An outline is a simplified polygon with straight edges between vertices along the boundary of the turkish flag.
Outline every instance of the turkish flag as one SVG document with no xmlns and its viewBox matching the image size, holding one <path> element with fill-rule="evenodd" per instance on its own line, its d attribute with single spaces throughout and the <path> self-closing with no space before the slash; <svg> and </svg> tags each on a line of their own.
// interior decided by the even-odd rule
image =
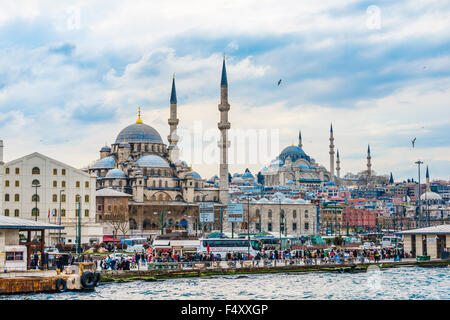
<svg viewBox="0 0 450 320">
<path fill-rule="evenodd" d="M 207 246 L 207 252 L 210 253 L 210 247 L 208 243 Z"/>
</svg>

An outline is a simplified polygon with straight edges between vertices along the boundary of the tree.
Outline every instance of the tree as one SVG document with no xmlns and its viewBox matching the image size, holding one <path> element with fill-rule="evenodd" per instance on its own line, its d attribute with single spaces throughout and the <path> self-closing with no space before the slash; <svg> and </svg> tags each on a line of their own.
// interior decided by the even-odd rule
<svg viewBox="0 0 450 320">
<path fill-rule="evenodd" d="M 104 221 L 112 227 L 116 235 L 118 235 L 120 231 L 123 236 L 127 236 L 129 229 L 129 223 L 127 214 L 119 212 L 115 212 L 113 213 L 104 215 Z"/>
<path fill-rule="evenodd" d="M 259 184 L 264 185 L 264 176 L 260 173 L 262 172 L 258 172 L 257 177 L 257 181 Z"/>
</svg>

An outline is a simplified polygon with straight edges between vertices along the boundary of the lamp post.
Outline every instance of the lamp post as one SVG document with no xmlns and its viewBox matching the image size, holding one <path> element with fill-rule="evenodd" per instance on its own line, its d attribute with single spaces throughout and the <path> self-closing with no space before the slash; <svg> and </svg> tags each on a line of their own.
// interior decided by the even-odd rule
<svg viewBox="0 0 450 320">
<path fill-rule="evenodd" d="M 60 198 L 59 214 L 59 225 L 61 225 L 61 206 L 62 198 L 61 200 L 62 192 L 66 191 L 63 189 L 60 190 L 60 195 L 59 200 Z M 58 243 L 61 247 L 61 229 L 59 229 L 58 234 Z"/>
<path fill-rule="evenodd" d="M 280 236 L 279 235 L 280 241 L 280 252 L 282 248 L 282 230 L 281 226 L 282 222 L 282 216 L 281 218 L 282 212 L 281 201 L 281 197 L 279 197 L 279 201 L 280 211 L 279 215 L 280 217 L 280 226 L 279 230 Z M 278 259 L 278 257 L 275 258 Z"/>
<path fill-rule="evenodd" d="M 250 196 L 247 195 L 247 226 L 248 244 L 248 259 L 250 259 L 250 234 L 249 230 L 250 226 L 250 218 L 249 220 L 250 214 Z"/>
<path fill-rule="evenodd" d="M 419 190 L 418 191 L 419 195 L 418 199 L 419 215 L 419 227 L 423 226 L 422 225 L 422 220 L 421 205 L 420 201 L 421 202 L 420 198 L 421 194 L 420 175 L 420 165 L 424 163 L 423 162 L 419 160 L 414 163 L 418 165 L 418 186 Z"/>
</svg>

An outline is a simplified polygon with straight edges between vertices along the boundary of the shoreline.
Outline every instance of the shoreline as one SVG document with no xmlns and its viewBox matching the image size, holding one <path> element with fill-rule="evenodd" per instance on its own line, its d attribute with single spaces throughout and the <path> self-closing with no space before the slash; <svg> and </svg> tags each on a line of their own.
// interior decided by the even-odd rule
<svg viewBox="0 0 450 320">
<path fill-rule="evenodd" d="M 450 265 L 450 260 L 436 260 L 434 261 L 415 261 L 395 262 L 375 263 L 353 264 L 334 264 L 312 265 L 291 265 L 271 267 L 260 267 L 216 268 L 210 269 L 204 268 L 200 269 L 172 270 L 146 270 L 138 271 L 134 270 L 106 271 L 101 271 L 101 283 L 115 282 L 119 283 L 135 281 L 152 281 L 187 278 L 196 278 L 221 275 L 241 275 L 277 273 L 320 272 L 355 273 L 366 272 L 369 266 L 376 266 L 382 269 L 405 267 L 445 267 Z"/>
</svg>

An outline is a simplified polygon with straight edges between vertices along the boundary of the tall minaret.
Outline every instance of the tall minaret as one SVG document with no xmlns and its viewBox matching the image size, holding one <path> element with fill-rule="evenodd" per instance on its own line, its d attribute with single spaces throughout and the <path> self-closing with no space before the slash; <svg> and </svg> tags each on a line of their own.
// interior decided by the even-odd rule
<svg viewBox="0 0 450 320">
<path fill-rule="evenodd" d="M 227 150 L 229 147 L 230 143 L 227 138 L 227 132 L 230 128 L 230 122 L 228 122 L 228 111 L 230 110 L 230 106 L 228 103 L 228 87 L 226 70 L 225 59 L 225 55 L 223 59 L 223 64 L 221 80 L 220 91 L 220 103 L 218 106 L 220 113 L 220 121 L 218 125 L 221 135 L 218 145 L 220 149 L 220 172 L 219 195 L 219 199 L 221 203 L 225 204 L 229 204 L 228 181 L 228 163 Z"/>
<path fill-rule="evenodd" d="M 329 144 L 330 150 L 329 152 L 330 156 L 330 167 L 331 181 L 334 181 L 334 145 L 333 128 L 331 123 L 330 132 L 330 136 L 329 141 L 330 139 L 330 146 Z"/>
<path fill-rule="evenodd" d="M 340 179 L 340 160 L 339 151 L 337 148 L 337 152 L 336 156 L 337 154 L 336 166 L 337 178 Z"/>
<path fill-rule="evenodd" d="M 179 122 L 179 119 L 177 119 L 177 99 L 175 85 L 175 74 L 173 74 L 172 88 L 171 92 L 170 103 L 170 118 L 168 119 L 168 123 L 170 127 L 170 130 L 168 138 L 169 145 L 168 148 L 169 158 L 172 163 L 178 161 L 179 155 L 179 149 L 177 145 L 179 138 L 177 134 L 177 126 Z"/>
<path fill-rule="evenodd" d="M 177 119 L 177 99 L 175 85 L 175 74 L 173 74 L 172 88 L 171 92 L 170 103 L 170 118 L 168 119 L 168 123 L 170 127 L 170 132 L 168 138 L 169 145 L 176 145 L 178 141 L 178 136 L 176 135 L 176 131 L 178 123 L 179 123 L 179 119 Z"/>
<path fill-rule="evenodd" d="M 426 191 L 429 192 L 430 190 L 430 182 L 429 173 L 428 166 L 427 164 L 426 175 Z"/>
<path fill-rule="evenodd" d="M 370 145 L 368 145 L 367 156 L 367 165 L 368 177 L 368 181 L 371 177 L 371 160 L 370 149 Z"/>
<path fill-rule="evenodd" d="M 302 141 L 301 130 L 299 130 L 299 140 L 298 147 L 302 148 Z"/>
</svg>

